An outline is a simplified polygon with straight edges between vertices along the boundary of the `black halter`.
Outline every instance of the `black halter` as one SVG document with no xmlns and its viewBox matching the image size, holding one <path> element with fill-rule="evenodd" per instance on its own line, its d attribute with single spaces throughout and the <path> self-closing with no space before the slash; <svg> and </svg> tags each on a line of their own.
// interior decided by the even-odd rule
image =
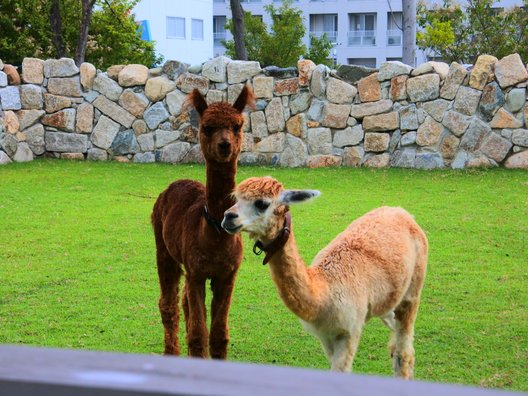
<svg viewBox="0 0 528 396">
<path fill-rule="evenodd" d="M 221 225 L 221 221 L 219 221 L 214 218 L 209 214 L 208 210 L 207 205 L 205 205 L 203 211 L 203 215 L 206 221 L 209 225 L 213 227 L 220 233 L 224 230 L 223 229 Z"/>
<path fill-rule="evenodd" d="M 289 238 L 291 230 L 291 215 L 288 210 L 285 214 L 284 224 L 283 228 L 279 231 L 278 235 L 271 241 L 265 244 L 258 240 L 255 243 L 253 247 L 253 253 L 257 255 L 261 255 L 264 251 L 266 254 L 263 261 L 263 265 L 266 265 L 275 253 L 284 246 Z"/>
</svg>

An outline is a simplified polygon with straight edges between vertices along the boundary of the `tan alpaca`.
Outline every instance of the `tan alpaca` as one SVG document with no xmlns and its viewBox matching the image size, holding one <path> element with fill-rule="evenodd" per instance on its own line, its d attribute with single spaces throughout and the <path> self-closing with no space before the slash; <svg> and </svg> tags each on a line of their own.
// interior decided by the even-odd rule
<svg viewBox="0 0 528 396">
<path fill-rule="evenodd" d="M 247 179 L 238 186 L 235 192 L 237 203 L 226 211 L 222 225 L 226 231 L 233 233 L 245 231 L 256 241 L 256 245 L 266 252 L 265 262 L 269 260 L 272 277 L 286 306 L 300 318 L 305 329 L 319 338 L 334 371 L 350 371 L 364 323 L 372 317 L 379 317 L 391 331 L 390 349 L 395 375 L 408 379 L 413 377 L 414 356 L 413 339 L 415 321 L 426 271 L 428 243 L 424 233 L 408 212 L 401 208 L 383 207 L 371 211 L 353 222 L 314 258 L 312 265 L 308 269 L 298 252 L 293 233 L 288 205 L 308 200 L 321 194 L 314 190 L 284 190 L 282 184 L 270 177 Z"/>
</svg>

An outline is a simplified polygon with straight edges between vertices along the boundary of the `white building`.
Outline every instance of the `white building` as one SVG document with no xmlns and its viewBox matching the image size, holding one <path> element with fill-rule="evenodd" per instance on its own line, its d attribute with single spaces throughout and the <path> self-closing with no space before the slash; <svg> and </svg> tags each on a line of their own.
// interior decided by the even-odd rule
<svg viewBox="0 0 528 396">
<path fill-rule="evenodd" d="M 332 55 L 338 64 L 355 64 L 375 67 L 388 60 L 401 60 L 402 54 L 402 5 L 401 0 L 294 0 L 293 5 L 303 11 L 307 33 L 303 41 L 308 48 L 310 34 L 319 36 L 325 33 L 335 44 Z M 232 16 L 228 0 L 142 0 L 133 10 L 137 18 L 150 32 L 150 39 L 156 41 L 156 50 L 168 60 L 176 59 L 191 64 L 200 63 L 226 52 L 220 41 L 233 38 L 225 28 L 226 20 Z M 278 8 L 282 4 L 282 0 L 240 0 L 244 10 L 249 11 L 254 15 L 261 16 L 268 25 L 272 22 L 263 7 L 272 3 Z M 523 4 L 521 0 L 502 0 L 495 3 L 496 7 L 510 7 Z M 423 52 L 417 50 L 417 65 L 428 60 Z M 429 3 L 441 4 L 443 0 L 428 0 Z"/>
<path fill-rule="evenodd" d="M 200 63 L 213 57 L 213 0 L 143 0 L 132 10 L 138 20 L 146 29 L 150 31 L 150 40 L 156 41 L 156 51 L 164 56 L 165 60 L 177 60 L 192 64 Z"/>
<path fill-rule="evenodd" d="M 305 45 L 309 46 L 309 34 L 320 36 L 324 33 L 335 43 L 332 57 L 336 58 L 337 64 L 355 64 L 375 67 L 388 60 L 401 60 L 402 54 L 402 34 L 400 28 L 402 24 L 402 0 L 295 0 L 292 5 L 301 9 L 304 15 L 307 34 L 304 39 Z M 231 11 L 229 7 L 229 0 L 214 0 L 213 22 L 214 36 L 214 56 L 223 54 L 225 50 L 221 44 L 221 40 L 231 38 L 230 34 L 224 29 L 226 18 L 231 18 Z M 240 0 L 244 10 L 249 11 L 254 15 L 260 15 L 267 24 L 272 23 L 263 7 L 268 4 L 273 4 L 277 7 L 281 6 L 282 0 Z M 523 4 L 521 0 L 504 0 L 496 2 L 496 7 L 510 7 Z M 426 56 L 423 52 L 417 50 L 417 64 L 427 61 Z M 441 0 L 428 1 L 441 4 Z"/>
</svg>

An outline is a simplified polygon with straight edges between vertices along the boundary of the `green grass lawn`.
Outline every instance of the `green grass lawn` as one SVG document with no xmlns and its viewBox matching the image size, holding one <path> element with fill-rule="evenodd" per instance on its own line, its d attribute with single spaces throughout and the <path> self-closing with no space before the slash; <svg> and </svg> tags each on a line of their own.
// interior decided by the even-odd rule
<svg viewBox="0 0 528 396">
<path fill-rule="evenodd" d="M 416 379 L 528 391 L 528 171 L 486 170 L 456 171 L 437 171 L 346 169 L 289 169 L 245 167 L 239 169 L 238 181 L 250 176 L 273 175 L 290 188 L 320 189 L 324 194 L 312 203 L 292 208 L 299 250 L 307 262 L 351 221 L 369 210 L 382 205 L 402 206 L 411 212 L 426 232 L 430 245 L 428 273 L 416 326 Z M 36 161 L 0 167 L 0 343 L 156 354 L 162 353 L 163 331 L 157 307 L 158 289 L 153 238 L 149 220 L 152 206 L 157 196 L 172 181 L 180 178 L 205 179 L 203 166 L 144 165 L 88 162 Z M 279 299 L 269 272 L 251 252 L 251 243 L 246 239 L 244 260 L 238 277 L 230 317 L 231 342 L 228 359 L 236 361 L 326 369 L 328 365 L 318 341 L 303 331 L 295 316 L 286 309 Z M 366 326 L 355 362 L 354 372 L 388 376 L 392 372 L 387 350 L 388 331 L 379 320 L 373 320 Z"/>
</svg>

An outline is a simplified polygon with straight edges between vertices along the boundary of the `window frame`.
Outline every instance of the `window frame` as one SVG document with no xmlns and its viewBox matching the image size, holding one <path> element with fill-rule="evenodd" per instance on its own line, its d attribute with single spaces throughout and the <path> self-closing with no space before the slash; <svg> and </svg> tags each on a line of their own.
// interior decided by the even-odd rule
<svg viewBox="0 0 528 396">
<path fill-rule="evenodd" d="M 169 39 L 181 39 L 185 40 L 186 38 L 186 18 L 182 17 L 168 16 L 166 16 L 166 38 Z M 169 20 L 182 20 L 183 22 L 183 36 L 177 36 L 169 35 Z"/>
<path fill-rule="evenodd" d="M 191 40 L 200 41 L 204 41 L 204 21 L 203 19 L 191 18 Z M 194 23 L 197 22 L 201 22 L 201 37 L 194 37 Z"/>
</svg>

